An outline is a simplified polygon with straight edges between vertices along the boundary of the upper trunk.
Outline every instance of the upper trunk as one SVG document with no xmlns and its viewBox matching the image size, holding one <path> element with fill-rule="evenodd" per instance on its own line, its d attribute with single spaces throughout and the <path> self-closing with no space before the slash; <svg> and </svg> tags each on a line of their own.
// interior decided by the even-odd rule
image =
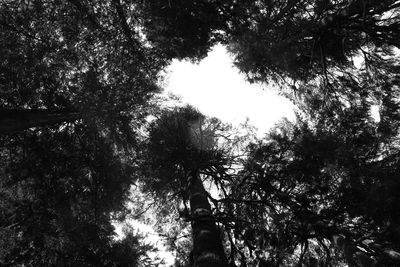
<svg viewBox="0 0 400 267">
<path fill-rule="evenodd" d="M 65 122 L 74 121 L 82 118 L 82 114 L 78 112 L 74 112 L 63 110 L 51 110 L 29 109 L 0 109 L 0 134 L 9 133 L 25 130 L 34 127 L 40 127 Z"/>
<path fill-rule="evenodd" d="M 192 222 L 193 248 L 193 253 L 194 267 L 224 267 L 228 266 L 221 239 L 219 230 L 217 229 L 215 221 L 211 211 L 211 207 L 208 201 L 207 194 L 197 172 L 191 174 L 189 185 L 190 206 L 191 210 Z"/>
</svg>

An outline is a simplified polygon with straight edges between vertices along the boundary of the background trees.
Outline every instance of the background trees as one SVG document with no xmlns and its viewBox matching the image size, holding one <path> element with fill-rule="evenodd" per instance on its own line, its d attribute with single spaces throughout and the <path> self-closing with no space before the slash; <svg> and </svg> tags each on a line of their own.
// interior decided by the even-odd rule
<svg viewBox="0 0 400 267">
<path fill-rule="evenodd" d="M 93 266 L 112 266 L 120 261 L 131 261 L 129 266 L 136 266 L 144 255 L 136 237 L 129 233 L 123 241 L 114 241 L 114 228 L 111 223 L 124 217 L 125 212 L 124 203 L 134 178 L 131 157 L 125 156 L 123 162 L 108 140 L 96 134 L 89 134 L 84 127 L 66 127 L 61 131 L 44 130 L 39 133 L 33 132 L 2 139 L 1 160 L 2 164 L 1 185 L 1 217 L 2 245 L 0 261 L 5 265 L 31 264 L 36 265 L 70 265 Z"/>
<path fill-rule="evenodd" d="M 1 62 L 1 88 L 2 94 L 1 105 L 2 117 L 9 117 L 16 120 L 21 109 L 25 112 L 40 110 L 46 110 L 51 113 L 78 114 L 83 121 L 91 121 L 113 138 L 122 137 L 121 133 L 134 134 L 129 123 L 133 121 L 138 122 L 144 115 L 144 108 L 153 94 L 159 91 L 157 84 L 159 70 L 167 64 L 165 60 L 155 55 L 154 51 L 142 42 L 136 21 L 122 16 L 131 12 L 129 4 L 116 1 L 101 2 L 61 1 L 56 2 L 36 1 L 6 1 L 1 4 Z M 40 118 L 31 118 L 31 126 L 42 125 L 46 119 L 43 113 Z M 13 125 L 9 118 L 7 124 Z M 10 111 L 15 110 L 16 115 Z"/>
<path fill-rule="evenodd" d="M 3 1 L 0 5 L 0 76 L 1 170 L 2 210 L 1 219 L 2 243 L 0 262 L 5 265 L 39 265 L 106 266 L 125 265 L 127 261 L 133 266 L 140 264 L 148 248 L 141 246 L 136 236 L 129 234 L 123 241 L 114 241 L 113 221 L 117 218 L 123 218 L 126 195 L 135 178 L 134 171 L 138 135 L 137 131 L 148 113 L 150 99 L 158 90 L 158 71 L 166 64 L 166 60 L 160 57 L 142 42 L 136 22 L 130 19 L 132 6 L 125 2 L 115 1 L 30 1 Z"/>
</svg>

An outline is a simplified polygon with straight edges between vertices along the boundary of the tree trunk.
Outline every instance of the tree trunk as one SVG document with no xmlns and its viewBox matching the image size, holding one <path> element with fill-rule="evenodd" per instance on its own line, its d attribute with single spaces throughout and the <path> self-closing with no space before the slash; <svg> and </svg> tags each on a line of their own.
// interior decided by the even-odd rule
<svg viewBox="0 0 400 267">
<path fill-rule="evenodd" d="M 66 122 L 74 121 L 83 118 L 82 114 L 78 112 L 74 112 L 63 110 L 44 110 L 36 109 L 0 109 L 0 134 L 11 133 L 28 129 L 34 127 L 39 127 L 46 126 L 59 123 Z"/>
<path fill-rule="evenodd" d="M 207 194 L 197 172 L 193 172 L 190 177 L 189 186 L 189 193 L 190 205 L 192 220 L 193 250 L 194 267 L 228 267 L 227 261 L 222 244 L 221 238 L 211 211 L 211 206 L 208 201 Z"/>
</svg>

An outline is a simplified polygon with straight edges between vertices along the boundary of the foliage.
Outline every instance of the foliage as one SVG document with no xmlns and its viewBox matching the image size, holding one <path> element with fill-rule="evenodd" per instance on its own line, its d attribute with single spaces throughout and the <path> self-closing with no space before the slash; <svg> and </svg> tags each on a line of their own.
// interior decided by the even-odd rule
<svg viewBox="0 0 400 267">
<path fill-rule="evenodd" d="M 131 11 L 128 3 L 116 1 L 93 1 L 84 3 L 80 1 L 3 1 L 0 7 L 1 12 L 0 25 L 1 29 L 0 38 L 1 63 L 0 76 L 1 92 L 0 108 L 5 109 L 15 108 L 27 109 L 68 110 L 81 113 L 85 123 L 95 125 L 104 133 L 117 142 L 126 144 L 134 142 L 135 130 L 148 112 L 145 108 L 153 94 L 159 91 L 157 84 L 159 71 L 164 67 L 167 61 L 157 56 L 151 48 L 146 48 L 141 38 L 134 21 L 130 20 L 131 25 L 126 29 L 126 19 L 122 15 Z"/>
<path fill-rule="evenodd" d="M 12 0 L 0 3 L 0 120 L 9 121 L 16 120 L 14 110 L 24 114 L 73 114 L 78 116 L 63 123 L 0 137 L 0 196 L 0 264 L 8 265 L 136 266 L 141 261 L 143 265 L 151 265 L 145 253 L 153 248 L 142 244 L 138 236 L 130 232 L 120 241 L 114 240 L 111 221 L 126 216 L 125 202 L 132 184 L 139 176 L 146 192 L 154 193 L 159 209 L 157 221 L 171 225 L 177 216 L 185 220 L 173 225 L 168 233 L 169 244 L 179 252 L 177 264 L 184 265 L 189 246 L 198 244 L 194 233 L 192 243 L 184 236 L 181 243 L 179 231 L 188 232 L 186 221 L 191 221 L 194 232 L 219 226 L 231 265 L 288 266 L 335 266 L 346 264 L 353 266 L 398 266 L 400 255 L 398 176 L 399 146 L 399 4 L 396 0 L 280 1 L 213 1 L 203 0 L 137 1 L 113 0 L 22 1 Z M 179 108 L 158 113 L 151 109 L 151 100 L 159 90 L 159 73 L 173 58 L 198 60 L 205 57 L 211 46 L 219 42 L 227 44 L 236 61 L 236 65 L 252 81 L 280 81 L 290 85 L 287 93 L 299 106 L 301 112 L 296 123 L 283 122 L 264 139 L 234 151 L 238 143 L 246 141 L 234 135 L 231 128 L 214 118 L 207 118 L 191 107 Z M 211 224 L 207 225 L 187 210 L 189 194 L 200 195 Z M 151 111 L 158 118 L 149 125 L 149 139 L 138 138 L 148 115 Z M 204 184 L 211 184 L 220 195 L 216 197 L 204 189 Z M 379 109 L 379 116 L 372 117 L 371 109 Z M 239 156 L 237 152 L 248 153 L 246 158 Z M 141 213 L 137 207 L 133 218 Z M 355 61 L 363 61 L 357 68 Z"/>
<path fill-rule="evenodd" d="M 251 152 L 244 169 L 226 197 L 219 201 L 225 204 L 225 208 L 232 220 L 232 224 L 228 226 L 234 236 L 234 245 L 251 253 L 259 251 L 275 266 L 300 264 L 312 261 L 319 264 L 334 266 L 344 262 L 356 266 L 377 263 L 395 267 L 399 263 L 398 230 L 398 197 L 399 183 L 397 177 L 399 171 L 396 164 L 398 157 L 397 131 L 392 131 L 389 135 L 381 130 L 388 120 L 374 121 L 369 114 L 369 105 L 362 101 L 356 101 L 353 105 L 341 111 L 340 116 L 324 116 L 321 112 L 318 119 L 307 122 L 299 120 L 297 124 L 286 122 L 280 125 L 264 140 L 250 146 Z M 394 95 L 392 101 L 386 101 L 381 108 L 383 117 L 390 105 L 391 114 L 398 114 L 398 104 Z"/>
<path fill-rule="evenodd" d="M 399 16 L 398 3 L 394 1 L 319 1 L 297 0 L 295 1 L 261 1 L 253 2 L 248 18 L 248 23 L 241 26 L 232 33 L 231 49 L 236 54 L 237 66 L 253 79 L 266 81 L 271 78 L 277 79 L 289 77 L 294 80 L 307 81 L 317 75 L 325 76 L 327 71 L 339 71 L 344 68 L 352 66 L 352 58 L 358 56 L 365 56 L 365 61 L 373 61 L 376 53 L 380 51 L 389 56 L 392 47 L 399 47 Z"/>
<path fill-rule="evenodd" d="M 379 1 L 365 0 L 318 1 L 301 0 L 289 1 L 209 1 L 188 1 L 148 1 L 143 6 L 149 19 L 147 34 L 155 47 L 166 46 L 171 48 L 171 54 L 179 58 L 190 56 L 200 57 L 216 42 L 227 44 L 235 60 L 236 66 L 247 75 L 250 81 L 275 81 L 288 83 L 295 88 L 300 84 L 322 78 L 328 84 L 337 78 L 340 72 L 355 68 L 354 62 L 363 59 L 367 68 L 374 66 L 379 68 L 379 59 L 392 57 L 400 46 L 399 15 L 399 3 L 394 0 Z M 195 51 L 187 50 L 188 46 Z"/>
<path fill-rule="evenodd" d="M 169 58 L 176 58 L 181 59 L 185 58 L 196 59 L 200 59 L 206 56 L 210 48 L 217 42 L 222 40 L 221 36 L 216 32 L 226 23 L 220 15 L 218 9 L 219 3 L 216 1 L 194 1 L 173 0 L 169 1 L 146 1 L 137 7 L 142 10 L 144 19 L 144 31 L 147 38 L 154 47 Z"/>
<path fill-rule="evenodd" d="M 158 56 L 155 51 L 144 43 L 135 21 L 131 20 L 132 5 L 124 1 L 23 1 L 13 0 L 0 2 L 0 118 L 10 121 L 18 119 L 11 111 L 16 110 L 25 114 L 34 113 L 55 113 L 59 112 L 81 114 L 70 122 L 1 136 L 1 219 L 1 265 L 30 265 L 39 266 L 56 265 L 89 266 L 136 266 L 145 252 L 138 244 L 137 236 L 129 235 L 120 242 L 113 242 L 114 230 L 110 222 L 116 217 L 123 218 L 126 195 L 135 178 L 134 171 L 138 132 L 149 110 L 149 100 L 158 90 L 158 74 L 168 61 Z M 31 126 L 43 126 L 36 121 Z"/>
<path fill-rule="evenodd" d="M 219 149 L 217 142 L 218 133 L 222 131 L 225 126 L 221 122 L 214 118 L 207 118 L 190 106 L 178 108 L 169 111 L 167 110 L 149 127 L 149 139 L 147 145 L 146 161 L 148 164 L 147 170 L 149 179 L 146 183 L 150 190 L 154 190 L 159 193 L 166 192 L 180 193 L 186 191 L 188 176 L 191 170 L 197 170 L 206 171 L 223 165 L 228 160 L 224 157 L 223 150 Z"/>
<path fill-rule="evenodd" d="M 1 263 L 7 265 L 25 264 L 38 265 L 50 265 L 113 266 L 111 260 L 128 260 L 140 257 L 142 252 L 122 252 L 136 244 L 132 235 L 120 243 L 112 242 L 114 230 L 110 219 L 123 218 L 125 213 L 124 204 L 130 185 L 135 177 L 130 157 L 126 156 L 121 161 L 121 154 L 117 154 L 112 145 L 105 138 L 87 131 L 84 127 L 66 127 L 62 130 L 55 132 L 48 130 L 27 132 L 23 135 L 16 135 L 12 138 L 3 138 L 1 155 L 2 159 L 1 200 L 2 211 L 1 216 L 2 236 Z M 116 254 L 114 259 L 113 253 L 120 253 L 128 258 L 120 259 Z"/>
<path fill-rule="evenodd" d="M 176 198 L 182 202 L 179 218 L 191 222 L 191 228 L 193 248 L 191 255 L 192 260 L 199 266 L 225 266 L 227 263 L 220 237 L 219 230 L 216 225 L 214 214 L 209 201 L 210 195 L 206 190 L 204 186 L 208 180 L 218 186 L 222 186 L 234 158 L 231 152 L 234 139 L 225 135 L 229 127 L 225 126 L 215 119 L 205 117 L 189 106 L 168 111 L 167 109 L 150 127 L 146 162 L 148 162 L 147 173 L 145 171 L 147 190 L 154 192 L 163 202 L 169 203 Z M 183 242 L 177 242 L 178 235 L 169 233 L 168 239 L 172 241 L 171 245 L 180 250 Z M 162 213 L 161 217 L 169 217 L 166 215 L 172 211 L 166 208 L 167 214 Z"/>
</svg>

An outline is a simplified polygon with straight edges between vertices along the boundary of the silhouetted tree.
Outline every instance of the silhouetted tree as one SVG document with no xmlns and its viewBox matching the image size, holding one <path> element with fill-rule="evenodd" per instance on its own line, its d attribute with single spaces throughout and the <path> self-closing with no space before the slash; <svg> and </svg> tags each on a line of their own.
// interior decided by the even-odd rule
<svg viewBox="0 0 400 267">
<path fill-rule="evenodd" d="M 161 196 L 172 192 L 175 196 L 180 196 L 185 206 L 189 201 L 190 207 L 185 219 L 191 221 L 193 241 L 193 266 L 228 266 L 222 243 L 221 234 L 217 227 L 208 198 L 209 193 L 204 189 L 203 180 L 207 178 L 218 178 L 218 171 L 223 172 L 227 160 L 224 156 L 223 151 L 218 149 L 216 133 L 221 130 L 221 123 L 214 119 L 207 119 L 191 107 L 185 107 L 163 113 L 151 126 L 148 147 L 148 170 L 146 183 L 149 190 L 154 190 Z M 214 177 L 205 173 L 211 170 L 215 173 Z"/>
</svg>

